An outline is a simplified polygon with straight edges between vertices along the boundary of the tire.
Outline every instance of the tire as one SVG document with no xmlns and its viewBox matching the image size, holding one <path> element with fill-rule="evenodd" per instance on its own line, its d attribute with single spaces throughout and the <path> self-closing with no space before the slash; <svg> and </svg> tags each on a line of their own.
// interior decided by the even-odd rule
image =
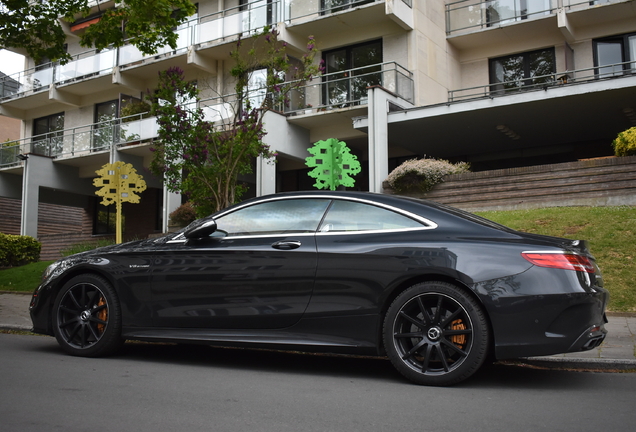
<svg viewBox="0 0 636 432">
<path fill-rule="evenodd" d="M 443 282 L 425 282 L 413 286 L 404 291 L 393 301 L 385 316 L 383 332 L 384 345 L 390 360 L 396 369 L 409 380 L 421 385 L 444 386 L 459 383 L 472 375 L 480 368 L 487 356 L 490 336 L 487 320 L 479 304 L 469 295 L 454 285 Z"/>
<path fill-rule="evenodd" d="M 54 335 L 62 349 L 69 354 L 77 356 L 90 357 L 104 356 L 115 352 L 123 343 L 121 336 L 121 311 L 117 296 L 111 285 L 102 277 L 91 274 L 77 276 L 68 281 L 59 292 L 54 303 L 52 315 Z"/>
</svg>

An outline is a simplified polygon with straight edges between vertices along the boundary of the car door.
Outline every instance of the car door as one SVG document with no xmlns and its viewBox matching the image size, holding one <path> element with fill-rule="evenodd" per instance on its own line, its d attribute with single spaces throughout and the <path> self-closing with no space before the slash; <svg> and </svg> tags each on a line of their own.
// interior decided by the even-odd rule
<svg viewBox="0 0 636 432">
<path fill-rule="evenodd" d="M 166 244 L 154 257 L 151 280 L 153 303 L 153 322 L 155 326 L 179 328 L 221 328 L 225 329 L 268 328 L 281 328 L 291 326 L 299 320 L 306 308 L 312 293 L 317 263 L 315 235 L 318 225 L 330 201 L 326 199 L 271 199 L 236 208 L 215 218 L 218 230 L 210 236 L 202 239 L 176 239 Z"/>
<path fill-rule="evenodd" d="M 422 239 L 437 225 L 420 217 L 400 213 L 395 209 L 363 201 L 335 199 L 317 232 L 318 269 L 311 304 L 306 313 L 306 318 L 314 318 L 324 315 L 368 315 L 377 316 L 378 303 L 386 288 L 419 273 L 423 267 L 447 265 L 453 266 L 452 257 L 442 247 L 429 247 Z"/>
</svg>

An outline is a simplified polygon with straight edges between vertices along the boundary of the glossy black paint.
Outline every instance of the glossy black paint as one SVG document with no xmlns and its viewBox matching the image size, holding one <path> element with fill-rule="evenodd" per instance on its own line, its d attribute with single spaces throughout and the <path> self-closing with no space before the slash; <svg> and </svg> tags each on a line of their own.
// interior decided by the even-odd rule
<svg viewBox="0 0 636 432">
<path fill-rule="evenodd" d="M 129 339 L 182 341 L 236 345 L 256 345 L 283 348 L 382 355 L 382 323 L 389 304 L 407 288 L 421 281 L 449 282 L 473 296 L 485 311 L 497 358 L 543 355 L 588 349 L 590 341 L 604 338 L 604 312 L 608 295 L 599 272 L 594 274 L 536 267 L 521 257 L 523 251 L 568 251 L 591 257 L 585 242 L 521 233 L 450 208 L 424 201 L 377 194 L 350 192 L 297 192 L 253 199 L 197 222 L 201 224 L 264 201 L 297 199 L 309 197 L 330 200 L 352 200 L 408 212 L 432 223 L 420 229 L 356 232 L 303 232 L 245 236 L 192 238 L 176 235 L 98 249 L 60 260 L 34 293 L 31 310 L 35 333 L 51 334 L 51 309 L 57 293 L 68 279 L 87 272 L 102 275 L 115 288 L 122 308 L 123 336 Z"/>
</svg>

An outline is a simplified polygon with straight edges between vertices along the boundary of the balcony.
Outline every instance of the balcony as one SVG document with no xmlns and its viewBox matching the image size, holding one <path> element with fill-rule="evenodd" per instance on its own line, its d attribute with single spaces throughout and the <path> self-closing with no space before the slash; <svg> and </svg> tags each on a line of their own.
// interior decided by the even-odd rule
<svg viewBox="0 0 636 432">
<path fill-rule="evenodd" d="M 605 16 L 612 19 L 619 19 L 625 17 L 624 13 L 631 10 L 630 6 L 616 8 L 614 7 L 607 9 L 603 7 L 621 3 L 628 3 L 632 0 L 536 0 L 524 2 L 520 0 L 461 0 L 446 4 L 446 16 L 447 36 L 453 36 L 470 33 L 491 28 L 497 28 L 520 22 L 533 20 L 556 14 L 559 9 L 566 12 L 568 16 L 581 15 L 580 19 L 574 18 L 576 24 L 584 25 L 589 24 L 588 17 L 593 16 L 593 22 L 597 22 Z"/>
<path fill-rule="evenodd" d="M 530 78 L 490 84 L 487 85 L 448 91 L 448 102 L 454 102 L 487 98 L 492 99 L 496 97 L 512 95 L 530 91 L 543 90 L 558 87 L 592 83 L 607 80 L 636 76 L 636 61 L 604 65 L 597 67 L 560 72 L 548 75 L 536 76 Z"/>
<path fill-rule="evenodd" d="M 66 161 L 79 157 L 93 157 L 99 155 L 105 159 L 113 146 L 126 151 L 131 144 L 146 144 L 158 136 L 158 125 L 155 118 L 145 113 L 110 121 L 97 123 L 0 144 L 0 168 L 8 168 L 20 165 L 19 154 L 35 154 Z M 293 116 L 340 110 L 367 109 L 367 87 L 378 85 L 408 101 L 413 103 L 414 93 L 413 73 L 394 62 L 393 61 L 325 75 L 317 78 L 312 82 L 293 90 L 289 96 L 289 103 L 277 108 L 281 112 Z M 206 120 L 214 122 L 226 121 L 234 116 L 237 100 L 235 94 L 222 97 L 203 100 L 199 102 L 199 107 L 203 110 Z M 253 105 L 260 106 L 267 96 L 265 89 L 254 89 L 251 95 Z M 140 152 L 147 155 L 147 149 Z"/>
<path fill-rule="evenodd" d="M 383 0 L 327 0 L 315 1 L 286 2 L 286 7 L 282 16 L 286 26 L 295 32 L 305 34 L 312 34 L 321 40 L 323 36 L 331 36 L 338 35 L 356 28 L 377 28 L 388 23 L 396 25 L 407 31 L 414 29 L 414 20 L 412 6 L 412 0 L 394 0 L 390 2 Z"/>
<path fill-rule="evenodd" d="M 120 146 L 149 142 L 158 136 L 158 125 L 154 117 L 150 117 L 145 113 L 105 122 L 86 125 L 80 127 L 58 131 L 0 144 L 0 168 L 9 168 L 20 164 L 19 154 L 32 154 L 59 159 L 69 159 L 77 157 L 100 156 L 108 163 L 108 153 L 113 146 Z"/>
<path fill-rule="evenodd" d="M 311 82 L 292 91 L 289 97 L 289 102 L 281 111 L 290 114 L 297 115 L 328 111 L 341 108 L 347 108 L 368 105 L 367 88 L 373 86 L 380 86 L 407 101 L 414 103 L 414 90 L 413 73 L 393 61 L 380 64 L 367 66 L 350 70 L 332 73 L 318 77 Z"/>
<path fill-rule="evenodd" d="M 470 32 L 487 28 L 494 28 L 513 23 L 554 14 L 557 6 L 558 0 L 541 0 L 529 2 L 527 6 L 522 6 L 520 0 L 463 0 L 456 2 L 446 4 L 447 35 Z"/>
<path fill-rule="evenodd" d="M 178 36 L 176 48 L 164 47 L 152 55 L 144 55 L 135 47 L 130 45 L 104 50 L 91 50 L 75 55 L 71 61 L 65 65 L 49 63 L 0 79 L 0 102 L 7 114 L 24 118 L 24 111 L 49 104 L 57 103 L 80 106 L 81 96 L 104 90 L 114 83 L 113 71 L 118 67 L 124 77 L 119 83 L 141 91 L 145 89 L 145 78 L 163 68 L 160 62 L 166 58 L 182 56 L 181 64 L 185 65 L 188 49 L 193 46 L 198 53 L 209 59 L 226 58 L 228 51 L 226 44 L 235 40 L 240 36 L 245 37 L 255 33 L 267 25 L 285 22 L 289 25 L 304 20 L 315 23 L 315 16 L 328 18 L 337 13 L 339 23 L 348 15 L 360 26 L 368 26 L 379 20 L 387 21 L 384 0 L 331 0 L 323 2 L 289 2 L 281 0 L 267 1 L 263 0 L 232 8 L 191 20 L 177 29 Z M 411 14 L 410 0 L 397 0 L 393 7 L 398 15 Z M 48 91 L 53 87 L 59 91 L 50 95 Z M 155 65 L 150 69 L 144 69 L 145 65 Z M 354 10 L 354 14 L 347 13 Z"/>
</svg>

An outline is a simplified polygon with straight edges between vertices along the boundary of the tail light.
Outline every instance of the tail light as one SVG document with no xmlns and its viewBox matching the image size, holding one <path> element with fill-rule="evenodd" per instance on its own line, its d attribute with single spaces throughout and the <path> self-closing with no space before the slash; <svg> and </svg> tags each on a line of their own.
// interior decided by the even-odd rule
<svg viewBox="0 0 636 432">
<path fill-rule="evenodd" d="M 595 267 L 590 259 L 586 257 L 572 253 L 558 252 L 523 252 L 522 255 L 525 259 L 536 266 L 561 269 L 578 271 L 590 273 L 595 273 Z"/>
</svg>

